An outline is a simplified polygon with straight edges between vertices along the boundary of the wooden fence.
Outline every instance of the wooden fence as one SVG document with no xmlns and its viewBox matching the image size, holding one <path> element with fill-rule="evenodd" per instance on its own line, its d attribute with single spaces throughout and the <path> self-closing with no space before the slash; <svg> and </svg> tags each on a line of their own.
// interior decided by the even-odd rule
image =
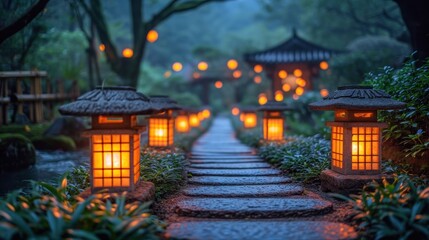
<svg viewBox="0 0 429 240">
<path fill-rule="evenodd" d="M 1 107 L 0 116 L 0 125 L 8 124 L 10 122 L 8 110 L 16 111 L 16 114 L 26 114 L 32 123 L 39 123 L 47 120 L 51 120 L 54 116 L 54 104 L 74 99 L 79 96 L 79 89 L 76 81 L 73 81 L 70 89 L 64 90 L 64 81 L 58 80 L 52 83 L 48 77 L 46 71 L 20 71 L 16 72 L 0 72 L 0 103 Z"/>
</svg>

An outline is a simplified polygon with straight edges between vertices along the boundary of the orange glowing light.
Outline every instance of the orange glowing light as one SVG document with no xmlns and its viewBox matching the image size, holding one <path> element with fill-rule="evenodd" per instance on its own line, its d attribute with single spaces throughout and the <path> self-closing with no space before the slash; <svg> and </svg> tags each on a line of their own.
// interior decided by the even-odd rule
<svg viewBox="0 0 429 240">
<path fill-rule="evenodd" d="M 208 63 L 203 61 L 202 61 L 198 63 L 197 68 L 201 71 L 206 71 L 208 68 Z"/>
<path fill-rule="evenodd" d="M 293 73 L 295 77 L 301 77 L 303 73 L 302 72 L 300 69 L 295 69 Z"/>
<path fill-rule="evenodd" d="M 295 94 L 299 96 L 303 95 L 304 93 L 304 88 L 300 87 L 297 87 L 295 91 Z"/>
<path fill-rule="evenodd" d="M 289 92 L 291 90 L 291 86 L 287 83 L 286 83 L 282 85 L 282 90 L 285 92 Z"/>
<path fill-rule="evenodd" d="M 297 78 L 296 80 L 296 84 L 301 87 L 307 86 L 306 85 L 306 81 L 305 80 L 301 78 Z"/>
<path fill-rule="evenodd" d="M 105 45 L 104 44 L 100 44 L 99 46 L 99 50 L 102 52 L 106 51 L 105 50 Z"/>
<path fill-rule="evenodd" d="M 254 81 L 256 84 L 260 84 L 262 80 L 262 77 L 260 76 L 255 76 L 254 79 Z"/>
<path fill-rule="evenodd" d="M 258 102 L 261 106 L 262 105 L 266 104 L 268 100 L 266 95 L 263 93 L 261 93 L 258 98 Z"/>
<path fill-rule="evenodd" d="M 152 117 L 148 119 L 150 120 L 149 121 L 149 122 L 148 145 L 154 147 L 164 147 L 171 146 L 173 143 L 174 135 L 173 126 L 174 122 L 172 118 L 160 117 Z"/>
<path fill-rule="evenodd" d="M 156 41 L 157 41 L 158 37 L 158 32 L 154 30 L 150 30 L 147 35 L 146 38 L 148 42 L 152 43 Z"/>
<path fill-rule="evenodd" d="M 329 91 L 326 89 L 321 89 L 320 91 L 320 95 L 323 97 L 327 97 L 329 95 Z"/>
<path fill-rule="evenodd" d="M 189 119 L 189 123 L 191 127 L 198 127 L 200 124 L 200 119 L 198 118 L 198 114 L 190 114 Z"/>
<path fill-rule="evenodd" d="M 235 70 L 233 73 L 233 77 L 236 78 L 240 78 L 242 76 L 242 72 L 239 70 Z"/>
<path fill-rule="evenodd" d="M 127 58 L 131 58 L 133 55 L 133 50 L 129 48 L 124 48 L 126 49 L 123 49 L 122 53 L 123 57 Z"/>
<path fill-rule="evenodd" d="M 325 61 L 321 61 L 323 62 L 320 62 L 320 69 L 323 70 L 327 70 L 329 68 L 329 64 Z"/>
<path fill-rule="evenodd" d="M 281 118 L 275 117 L 277 118 L 264 117 L 263 122 L 263 131 L 264 139 L 270 141 L 275 141 L 282 140 L 283 138 L 283 126 L 284 122 L 283 118 Z"/>
<path fill-rule="evenodd" d="M 212 115 L 211 114 L 210 110 L 206 109 L 205 108 L 202 112 L 202 114 L 205 120 L 206 119 L 208 118 Z"/>
<path fill-rule="evenodd" d="M 172 69 L 173 71 L 178 72 L 182 70 L 183 69 L 183 65 L 179 62 L 174 62 L 172 65 Z"/>
<path fill-rule="evenodd" d="M 235 107 L 233 107 L 231 111 L 232 115 L 237 116 L 240 112 L 239 108 Z"/>
<path fill-rule="evenodd" d="M 263 66 L 258 64 L 253 67 L 255 68 L 253 68 L 255 73 L 261 73 L 263 70 Z"/>
<path fill-rule="evenodd" d="M 227 65 L 228 69 L 233 70 L 234 70 L 238 67 L 238 63 L 235 59 L 231 59 L 227 61 Z"/>
<path fill-rule="evenodd" d="M 275 92 L 275 98 L 274 96 L 275 101 L 279 101 L 277 102 L 282 101 L 283 101 L 284 97 L 282 91 L 279 91 L 279 90 Z"/>
<path fill-rule="evenodd" d="M 171 75 L 172 74 L 171 71 L 167 70 L 164 74 L 164 78 L 169 78 Z"/>
<path fill-rule="evenodd" d="M 352 170 L 379 170 L 379 162 L 380 158 L 379 149 L 379 127 L 352 127 L 352 149 L 351 153 L 352 161 Z"/>
<path fill-rule="evenodd" d="M 197 72 L 194 72 L 192 75 L 194 79 L 197 79 L 201 77 L 201 74 Z"/>
<path fill-rule="evenodd" d="M 217 89 L 219 89 L 223 87 L 223 83 L 220 81 L 216 81 L 214 85 Z"/>
<path fill-rule="evenodd" d="M 189 127 L 190 129 L 189 123 L 189 119 L 187 115 L 178 115 L 176 118 L 176 130 L 181 133 L 185 133 L 189 132 Z"/>
<path fill-rule="evenodd" d="M 244 114 L 243 121 L 244 128 L 252 128 L 256 127 L 257 123 L 257 117 L 256 113 L 251 113 L 249 112 Z"/>
<path fill-rule="evenodd" d="M 288 76 L 287 72 L 284 70 L 280 70 L 278 73 L 279 78 L 284 79 Z"/>
</svg>

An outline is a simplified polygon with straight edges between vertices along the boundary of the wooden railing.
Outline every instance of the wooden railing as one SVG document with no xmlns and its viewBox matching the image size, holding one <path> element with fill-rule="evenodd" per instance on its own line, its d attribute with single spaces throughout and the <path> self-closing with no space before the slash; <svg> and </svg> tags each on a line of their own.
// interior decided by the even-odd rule
<svg viewBox="0 0 429 240">
<path fill-rule="evenodd" d="M 69 100 L 77 98 L 79 95 L 79 89 L 76 81 L 73 81 L 70 89 L 66 92 L 64 88 L 64 82 L 59 80 L 53 84 L 48 78 L 46 71 L 20 71 L 16 72 L 0 72 L 0 103 L 1 107 L 0 118 L 0 125 L 7 124 L 10 122 L 8 111 L 12 107 L 12 112 L 16 110 L 15 114 L 24 114 L 24 106 L 29 109 L 25 113 L 32 123 L 39 123 L 47 120 L 51 120 L 54 116 L 53 108 L 56 103 L 60 103 Z"/>
</svg>

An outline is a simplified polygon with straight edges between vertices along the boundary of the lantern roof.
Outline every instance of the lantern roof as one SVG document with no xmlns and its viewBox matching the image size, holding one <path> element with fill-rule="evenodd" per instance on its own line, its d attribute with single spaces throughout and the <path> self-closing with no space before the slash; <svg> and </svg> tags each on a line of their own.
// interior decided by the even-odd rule
<svg viewBox="0 0 429 240">
<path fill-rule="evenodd" d="M 59 108 L 59 112 L 64 115 L 88 116 L 99 115 L 126 115 L 149 114 L 162 110 L 152 103 L 148 97 L 141 93 L 137 92 L 135 88 L 122 86 L 116 87 L 99 87 L 82 95 L 83 96 L 78 97 L 76 101 L 63 105 Z"/>
<path fill-rule="evenodd" d="M 311 42 L 307 41 L 302 38 L 298 36 L 295 29 L 293 29 L 293 33 L 291 38 L 280 44 L 271 48 L 264 50 L 252 53 L 248 53 L 244 55 L 244 59 L 251 64 L 270 64 L 291 63 L 295 63 L 318 62 L 330 59 L 334 55 L 341 52 L 341 51 L 326 48 Z"/>
<path fill-rule="evenodd" d="M 177 110 L 182 109 L 175 100 L 172 99 L 165 95 L 153 95 L 155 96 L 150 96 L 150 100 L 153 105 L 162 110 Z"/>
<path fill-rule="evenodd" d="M 351 110 L 376 110 L 399 109 L 405 107 L 405 103 L 392 99 L 390 95 L 381 90 L 374 89 L 370 86 L 345 86 L 341 87 L 338 87 L 338 89 L 320 101 L 312 103 L 309 105 L 311 109 L 320 110 L 334 110 L 338 109 Z"/>
<path fill-rule="evenodd" d="M 283 102 L 279 102 L 271 100 L 265 104 L 257 108 L 258 111 L 282 111 L 291 110 L 292 108 L 288 106 L 284 103 Z"/>
</svg>

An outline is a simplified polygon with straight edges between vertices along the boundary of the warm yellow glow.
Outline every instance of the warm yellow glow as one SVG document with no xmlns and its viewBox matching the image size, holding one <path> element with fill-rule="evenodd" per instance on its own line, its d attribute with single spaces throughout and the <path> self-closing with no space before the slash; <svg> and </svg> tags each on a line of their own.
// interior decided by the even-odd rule
<svg viewBox="0 0 429 240">
<path fill-rule="evenodd" d="M 105 50 L 105 45 L 104 44 L 100 44 L 99 46 L 99 50 L 102 52 L 106 51 Z"/>
<path fill-rule="evenodd" d="M 303 74 L 301 70 L 299 69 L 295 69 L 293 73 L 295 77 L 302 77 L 302 73 Z"/>
<path fill-rule="evenodd" d="M 236 78 L 240 78 L 242 76 L 242 72 L 239 70 L 235 70 L 233 73 L 233 77 Z"/>
<path fill-rule="evenodd" d="M 239 108 L 235 107 L 233 107 L 231 111 L 232 115 L 237 116 L 240 112 Z"/>
<path fill-rule="evenodd" d="M 336 111 L 335 113 L 335 117 L 338 118 L 346 118 L 346 116 L 347 116 L 345 111 Z"/>
<path fill-rule="evenodd" d="M 283 119 L 281 118 L 264 118 L 263 121 L 263 131 L 264 139 L 267 140 L 271 141 L 282 140 L 283 138 Z"/>
<path fill-rule="evenodd" d="M 293 94 L 292 98 L 295 100 L 298 100 L 299 98 L 300 97 L 296 94 Z"/>
<path fill-rule="evenodd" d="M 205 120 L 206 119 L 208 118 L 212 115 L 211 114 L 210 110 L 206 109 L 205 108 L 202 112 L 202 114 Z"/>
<path fill-rule="evenodd" d="M 204 120 L 204 116 L 203 116 L 202 112 L 198 112 L 200 113 L 197 113 L 198 118 L 200 121 Z"/>
<path fill-rule="evenodd" d="M 239 120 L 243 122 L 244 120 L 245 113 L 241 113 L 239 117 Z"/>
<path fill-rule="evenodd" d="M 92 175 L 93 173 L 92 187 L 97 188 L 122 187 L 129 187 L 132 181 L 136 183 L 139 177 L 139 164 L 136 164 L 136 158 L 140 159 L 139 150 L 140 143 L 138 135 L 116 134 L 111 135 L 108 134 L 104 135 L 92 135 Z M 135 175 L 134 179 L 131 179 L 131 173 L 132 171 Z"/>
<path fill-rule="evenodd" d="M 282 91 L 279 91 L 279 90 L 275 92 L 275 98 L 274 96 L 275 100 L 276 101 L 280 102 L 278 101 L 283 101 L 284 97 Z"/>
<path fill-rule="evenodd" d="M 266 104 L 268 100 L 266 95 L 262 93 L 261 93 L 258 98 L 258 102 L 261 106 L 262 105 Z"/>
<path fill-rule="evenodd" d="M 362 113 L 354 113 L 354 117 L 357 118 L 371 118 L 373 117 L 373 113 L 369 112 L 366 112 Z"/>
<path fill-rule="evenodd" d="M 133 55 L 133 50 L 129 48 L 124 48 L 126 49 L 123 49 L 122 53 L 123 57 L 127 58 L 131 58 Z"/>
<path fill-rule="evenodd" d="M 296 80 L 296 84 L 301 87 L 305 87 L 306 85 L 306 81 L 305 80 L 301 78 L 297 78 Z"/>
<path fill-rule="evenodd" d="M 342 127 L 333 126 L 332 129 L 331 145 L 332 147 L 332 163 L 333 167 L 336 167 L 342 169 L 343 167 L 343 154 L 344 132 L 344 128 Z"/>
<path fill-rule="evenodd" d="M 197 72 L 194 72 L 192 76 L 193 76 L 194 79 L 197 79 L 201 77 L 201 74 Z"/>
<path fill-rule="evenodd" d="M 208 63 L 203 61 L 202 61 L 198 63 L 197 68 L 201 71 L 206 71 L 208 68 Z"/>
<path fill-rule="evenodd" d="M 244 119 L 243 123 L 245 128 L 252 128 L 256 127 L 257 123 L 257 117 L 256 113 L 245 113 L 244 115 Z"/>
<path fill-rule="evenodd" d="M 172 74 L 171 71 L 167 70 L 164 74 L 165 79 L 166 78 L 169 78 L 171 75 Z"/>
<path fill-rule="evenodd" d="M 325 61 L 321 61 L 323 62 L 320 62 L 320 69 L 323 70 L 327 70 L 329 68 L 329 64 Z"/>
<path fill-rule="evenodd" d="M 291 86 L 287 83 L 286 83 L 282 85 L 282 90 L 285 92 L 289 92 L 291 90 Z"/>
<path fill-rule="evenodd" d="M 284 79 L 288 76 L 287 72 L 284 70 L 280 70 L 278 73 L 279 78 Z"/>
<path fill-rule="evenodd" d="M 216 81 L 214 85 L 215 87 L 219 89 L 223 87 L 223 83 L 220 81 Z"/>
<path fill-rule="evenodd" d="M 198 127 L 200 125 L 200 121 L 197 114 L 190 114 L 189 118 L 189 122 L 191 127 Z"/>
<path fill-rule="evenodd" d="M 296 95 L 300 96 L 303 95 L 304 91 L 304 88 L 300 87 L 297 87 L 295 91 Z"/>
<path fill-rule="evenodd" d="M 320 91 L 320 95 L 323 97 L 327 97 L 329 95 L 329 91 L 326 89 L 321 89 Z"/>
<path fill-rule="evenodd" d="M 173 71 L 178 72 L 182 70 L 183 69 L 183 65 L 179 62 L 174 62 L 172 65 L 172 69 Z"/>
<path fill-rule="evenodd" d="M 255 76 L 254 79 L 254 81 L 256 84 L 260 84 L 262 80 L 262 77 L 260 76 Z"/>
<path fill-rule="evenodd" d="M 228 69 L 233 70 L 234 70 L 238 67 L 238 63 L 235 59 L 231 59 L 227 61 L 227 65 Z"/>
<path fill-rule="evenodd" d="M 147 35 L 146 38 L 148 42 L 152 43 L 156 41 L 157 41 L 158 37 L 158 32 L 154 30 L 150 30 Z"/>
<path fill-rule="evenodd" d="M 255 67 L 253 68 L 255 73 L 260 73 L 264 70 L 263 69 L 262 65 L 256 64 L 258 65 L 253 66 Z"/>
<path fill-rule="evenodd" d="M 379 148 L 380 139 L 379 136 L 379 127 L 352 127 L 352 144 L 351 148 L 352 158 L 352 170 L 379 170 L 380 153 Z"/>
<path fill-rule="evenodd" d="M 115 123 L 113 124 L 123 123 L 123 117 L 119 116 L 99 116 L 98 121 L 99 124 L 108 124 Z"/>
<path fill-rule="evenodd" d="M 189 120 L 188 116 L 184 115 L 180 115 L 176 117 L 176 130 L 179 132 L 183 133 L 187 133 L 189 130 Z"/>
<path fill-rule="evenodd" d="M 164 147 L 169 146 L 173 144 L 174 135 L 173 128 L 173 120 L 169 118 L 157 118 L 153 117 L 155 118 L 149 118 L 149 125 L 148 142 L 149 146 L 162 147 Z"/>
</svg>

